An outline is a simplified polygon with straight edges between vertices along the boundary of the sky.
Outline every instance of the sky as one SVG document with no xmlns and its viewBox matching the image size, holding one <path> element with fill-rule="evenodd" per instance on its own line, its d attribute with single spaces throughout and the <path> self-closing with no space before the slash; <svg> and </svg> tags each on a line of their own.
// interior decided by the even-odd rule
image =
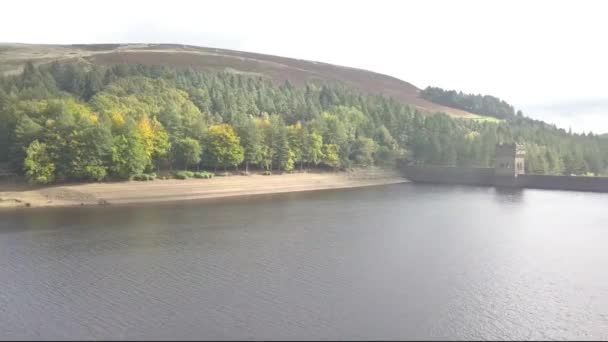
<svg viewBox="0 0 608 342">
<path fill-rule="evenodd" d="M 490 94 L 504 99 L 526 114 L 578 132 L 608 133 L 608 46 L 606 38 L 608 31 L 608 1 L 573 1 L 545 0 L 526 1 L 508 0 L 501 1 L 483 0 L 438 1 L 376 0 L 368 1 L 346 0 L 256 0 L 191 1 L 183 0 L 160 1 L 112 0 L 90 2 L 65 0 L 43 1 L 21 0 L 3 2 L 0 17 L 0 42 L 71 44 L 78 43 L 179 43 L 263 53 L 325 62 L 366 69 L 397 77 L 422 88 L 430 85 L 472 93 Z"/>
</svg>

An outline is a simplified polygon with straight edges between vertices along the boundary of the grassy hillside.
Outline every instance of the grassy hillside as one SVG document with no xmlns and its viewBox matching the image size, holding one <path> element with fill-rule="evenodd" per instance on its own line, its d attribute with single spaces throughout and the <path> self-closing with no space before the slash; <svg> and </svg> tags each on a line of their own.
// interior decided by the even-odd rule
<svg viewBox="0 0 608 342">
<path fill-rule="evenodd" d="M 131 64 L 160 65 L 175 67 L 190 67 L 200 70 L 222 71 L 271 78 L 277 85 L 289 80 L 293 85 L 301 86 L 308 82 L 319 83 L 340 83 L 369 94 L 382 94 L 391 97 L 400 102 L 425 112 L 443 112 L 454 117 L 475 118 L 479 116 L 464 110 L 437 104 L 422 98 L 420 89 L 409 83 L 393 77 L 364 70 L 333 65 L 324 63 L 230 50 L 171 44 L 116 44 L 78 45 L 48 45 L 0 44 L 0 74 L 8 75 L 21 72 L 26 62 L 31 61 L 38 65 L 57 60 L 62 61 L 77 61 L 101 65 Z"/>
</svg>

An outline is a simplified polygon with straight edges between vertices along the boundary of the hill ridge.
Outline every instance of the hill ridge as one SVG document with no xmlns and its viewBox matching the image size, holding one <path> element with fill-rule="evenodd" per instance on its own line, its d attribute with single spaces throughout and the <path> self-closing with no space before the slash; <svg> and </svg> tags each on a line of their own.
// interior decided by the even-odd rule
<svg viewBox="0 0 608 342">
<path fill-rule="evenodd" d="M 324 62 L 229 49 L 170 43 L 110 43 L 88 44 L 38 44 L 0 43 L 0 74 L 12 74 L 19 73 L 27 61 L 31 60 L 37 64 L 49 63 L 55 60 L 68 60 L 81 57 L 91 63 L 106 66 L 125 63 L 130 64 L 162 65 L 177 67 L 189 67 L 217 71 L 252 73 L 268 77 L 279 84 L 287 80 L 300 87 L 308 82 L 317 83 L 341 83 L 368 94 L 389 96 L 402 103 L 427 113 L 442 112 L 454 117 L 471 118 L 476 115 L 463 110 L 434 103 L 420 97 L 421 90 L 411 83 L 393 76 L 360 68 Z"/>
</svg>

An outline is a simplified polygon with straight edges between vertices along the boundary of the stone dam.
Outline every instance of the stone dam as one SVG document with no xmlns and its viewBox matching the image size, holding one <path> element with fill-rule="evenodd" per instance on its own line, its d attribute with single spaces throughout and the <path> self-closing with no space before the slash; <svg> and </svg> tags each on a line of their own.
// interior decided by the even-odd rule
<svg viewBox="0 0 608 342">
<path fill-rule="evenodd" d="M 513 144 L 497 144 L 496 149 L 496 162 L 494 168 L 461 167 L 422 165 L 405 165 L 401 167 L 405 177 L 412 181 L 417 182 L 487 186 L 503 187 L 549 189 L 564 190 L 602 192 L 608 192 L 608 177 L 565 176 L 537 175 L 525 174 L 525 150 L 521 145 Z"/>
</svg>

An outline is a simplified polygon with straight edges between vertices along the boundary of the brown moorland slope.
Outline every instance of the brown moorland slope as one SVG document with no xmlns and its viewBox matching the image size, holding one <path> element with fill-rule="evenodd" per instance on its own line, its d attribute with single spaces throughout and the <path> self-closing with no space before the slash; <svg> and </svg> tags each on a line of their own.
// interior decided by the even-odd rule
<svg viewBox="0 0 608 342">
<path fill-rule="evenodd" d="M 293 84 L 302 85 L 308 82 L 319 83 L 341 83 L 369 94 L 379 94 L 390 96 L 399 101 L 425 112 L 442 112 L 455 117 L 471 118 L 477 116 L 465 111 L 433 103 L 420 97 L 420 89 L 409 83 L 393 77 L 365 70 L 334 65 L 325 63 L 239 51 L 174 44 L 105 44 L 83 45 L 39 45 L 17 44 L 0 44 L 0 74 L 12 74 L 20 72 L 27 61 L 32 61 L 36 64 L 42 64 L 54 61 L 76 60 L 101 65 L 112 65 L 124 63 L 181 67 L 191 67 L 196 69 L 231 72 L 271 78 L 274 82 L 281 83 L 288 80 Z"/>
</svg>

